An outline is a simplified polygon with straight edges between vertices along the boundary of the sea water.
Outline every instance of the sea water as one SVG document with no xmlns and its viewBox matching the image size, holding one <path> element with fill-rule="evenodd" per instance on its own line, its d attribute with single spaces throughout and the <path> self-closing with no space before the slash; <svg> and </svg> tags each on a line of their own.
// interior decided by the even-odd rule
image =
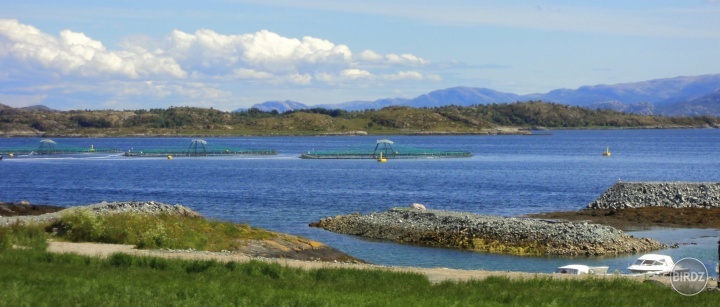
<svg viewBox="0 0 720 307">
<path fill-rule="evenodd" d="M 328 244 L 354 256 L 373 263 L 388 265 L 539 272 L 551 272 L 558 266 L 570 263 L 610 266 L 610 271 L 622 271 L 640 255 L 588 258 L 522 257 L 403 245 L 348 236 L 308 227 L 309 223 L 325 217 L 356 212 L 363 213 L 378 212 L 393 207 L 421 203 L 428 208 L 517 217 L 529 213 L 576 210 L 584 207 L 617 181 L 675 181 L 720 182 L 720 129 L 687 129 L 683 130 L 627 130 L 543 131 L 530 135 L 472 136 L 391 136 L 243 137 L 204 138 L 209 144 L 234 148 L 277 150 L 276 156 L 207 157 L 174 159 L 125 157 L 120 154 L 95 154 L 60 156 L 21 156 L 0 160 L 0 201 L 71 206 L 107 201 L 149 200 L 188 206 L 206 216 L 299 235 Z M 471 151 L 471 158 L 392 160 L 382 164 L 372 160 L 303 160 L 298 155 L 311 150 L 373 149 L 380 138 L 393 140 L 397 146 L 454 151 Z M 637 236 L 652 237 L 669 244 L 679 243 L 679 248 L 659 251 L 675 258 L 694 257 L 702 260 L 712 270 L 717 259 L 718 230 L 680 229 L 656 229 L 631 233 Z M 55 138 L 57 146 L 107 148 L 134 151 L 189 146 L 193 138 Z M 40 138 L 0 138 L 0 149 L 39 145 Z M 602 155 L 607 147 L 613 153 L 609 158 Z"/>
</svg>

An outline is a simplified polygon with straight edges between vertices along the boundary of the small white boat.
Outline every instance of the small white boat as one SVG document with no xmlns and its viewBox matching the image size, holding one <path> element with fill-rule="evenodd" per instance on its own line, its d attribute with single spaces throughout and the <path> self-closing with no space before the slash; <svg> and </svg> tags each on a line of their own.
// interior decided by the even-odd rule
<svg viewBox="0 0 720 307">
<path fill-rule="evenodd" d="M 600 275 L 602 274 L 606 274 L 609 268 L 608 266 L 602 266 L 592 267 L 585 265 L 572 264 L 570 265 L 563 266 L 556 269 L 555 273 L 560 274 L 578 275 L 591 274 L 596 274 Z"/>
<path fill-rule="evenodd" d="M 655 254 L 645 254 L 637 259 L 632 265 L 630 265 L 627 269 L 633 273 L 644 274 L 667 274 L 671 273 L 674 265 L 674 262 L 670 256 Z"/>
</svg>

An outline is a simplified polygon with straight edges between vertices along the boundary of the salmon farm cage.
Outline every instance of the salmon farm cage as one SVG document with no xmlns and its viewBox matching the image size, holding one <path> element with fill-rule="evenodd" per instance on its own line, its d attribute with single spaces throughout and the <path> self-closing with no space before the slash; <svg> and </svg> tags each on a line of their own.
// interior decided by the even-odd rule
<svg viewBox="0 0 720 307">
<path fill-rule="evenodd" d="M 199 139 L 193 139 L 189 147 L 181 147 L 149 148 L 141 149 L 137 150 L 133 149 L 124 152 L 125 157 L 199 157 L 222 156 L 264 155 L 275 155 L 278 153 L 274 150 L 268 149 L 248 149 L 234 148 L 209 144 L 207 141 Z"/>
<path fill-rule="evenodd" d="M 96 154 L 119 153 L 123 152 L 119 149 L 95 148 L 92 144 L 87 147 L 67 146 L 61 145 L 50 139 L 42 139 L 37 147 L 32 147 L 28 146 L 24 147 L 14 147 L 10 148 L 6 147 L 0 147 L 0 155 L 16 156 L 27 155 L 62 155 L 85 154 Z"/>
<path fill-rule="evenodd" d="M 448 151 L 398 146 L 393 146 L 395 142 L 385 139 L 381 140 L 377 140 L 376 144 L 374 148 L 360 149 L 334 150 L 311 151 L 301 154 L 300 158 L 307 159 L 411 159 L 434 158 L 455 158 L 470 157 L 473 155 L 469 152 L 461 151 Z"/>
</svg>

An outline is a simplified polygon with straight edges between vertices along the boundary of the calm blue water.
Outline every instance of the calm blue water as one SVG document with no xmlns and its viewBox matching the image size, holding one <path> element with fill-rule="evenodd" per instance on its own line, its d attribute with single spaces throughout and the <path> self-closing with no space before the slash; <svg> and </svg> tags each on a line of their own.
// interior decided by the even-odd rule
<svg viewBox="0 0 720 307">
<path fill-rule="evenodd" d="M 374 147 L 377 137 L 262 137 L 206 138 L 209 143 L 235 148 L 276 149 L 278 156 L 201 158 L 127 158 L 115 155 L 91 155 L 67 157 L 19 157 L 0 160 L 0 201 L 28 201 L 32 203 L 71 206 L 105 201 L 148 200 L 187 205 L 207 216 L 300 235 L 329 244 L 359 258 L 378 264 L 541 272 L 549 272 L 559 265 L 574 263 L 611 265 L 610 271 L 623 271 L 638 255 L 610 258 L 541 258 L 483 254 L 435 248 L 416 247 L 384 242 L 375 242 L 308 227 L 308 223 L 324 217 L 355 212 L 366 213 L 419 202 L 430 208 L 509 216 L 541 212 L 581 209 L 617 181 L 720 181 L 720 129 L 682 130 L 549 131 L 549 135 L 519 136 L 387 136 L 398 145 L 434 149 L 470 151 L 474 157 L 453 159 L 391 160 L 384 164 L 370 160 L 304 160 L 297 157 L 304 151 Z M 670 243 L 688 243 L 677 249 L 661 251 L 676 258 L 695 257 L 714 267 L 717 258 L 716 243 L 720 235 L 717 230 L 655 230 L 636 233 Z M 56 138 L 57 146 L 70 146 L 142 150 L 190 145 L 191 138 Z M 38 138 L 0 139 L 0 148 L 39 145 Z M 613 157 L 601 156 L 607 145 Z"/>
</svg>

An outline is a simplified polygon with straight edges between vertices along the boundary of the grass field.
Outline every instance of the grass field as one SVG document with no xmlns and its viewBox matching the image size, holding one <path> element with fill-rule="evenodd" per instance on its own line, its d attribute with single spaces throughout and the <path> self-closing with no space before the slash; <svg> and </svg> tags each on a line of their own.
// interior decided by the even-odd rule
<svg viewBox="0 0 720 307">
<path fill-rule="evenodd" d="M 376 270 L 342 269 L 331 268 L 307 270 L 256 261 L 246 263 L 206 261 L 176 260 L 115 254 L 105 259 L 67 254 L 54 254 L 45 252 L 47 235 L 43 227 L 16 226 L 0 228 L 0 306 L 64 306 L 68 305 L 91 306 L 153 306 L 157 305 L 200 306 L 225 306 L 229 305 L 250 306 L 484 306 L 507 305 L 534 306 L 717 306 L 720 299 L 720 292 L 705 292 L 693 297 L 682 296 L 666 286 L 623 279 L 562 279 L 534 278 L 521 280 L 493 277 L 481 281 L 430 283 L 424 275 Z"/>
<path fill-rule="evenodd" d="M 693 297 L 685 297 L 664 286 L 619 279 L 554 280 L 541 278 L 515 281 L 504 278 L 490 278 L 480 281 L 432 284 L 422 275 L 373 270 L 333 269 L 304 270 L 260 262 L 238 263 L 224 263 L 209 261 L 185 261 L 132 256 L 117 254 L 105 259 L 65 254 L 51 254 L 40 251 L 11 249 L 0 252 L 0 288 L 3 294 L 0 304 L 5 306 L 78 305 L 110 306 L 151 305 L 211 306 L 215 305 L 284 306 L 489 306 L 497 305 L 553 306 L 717 306 L 720 294 L 706 292 Z"/>
</svg>

